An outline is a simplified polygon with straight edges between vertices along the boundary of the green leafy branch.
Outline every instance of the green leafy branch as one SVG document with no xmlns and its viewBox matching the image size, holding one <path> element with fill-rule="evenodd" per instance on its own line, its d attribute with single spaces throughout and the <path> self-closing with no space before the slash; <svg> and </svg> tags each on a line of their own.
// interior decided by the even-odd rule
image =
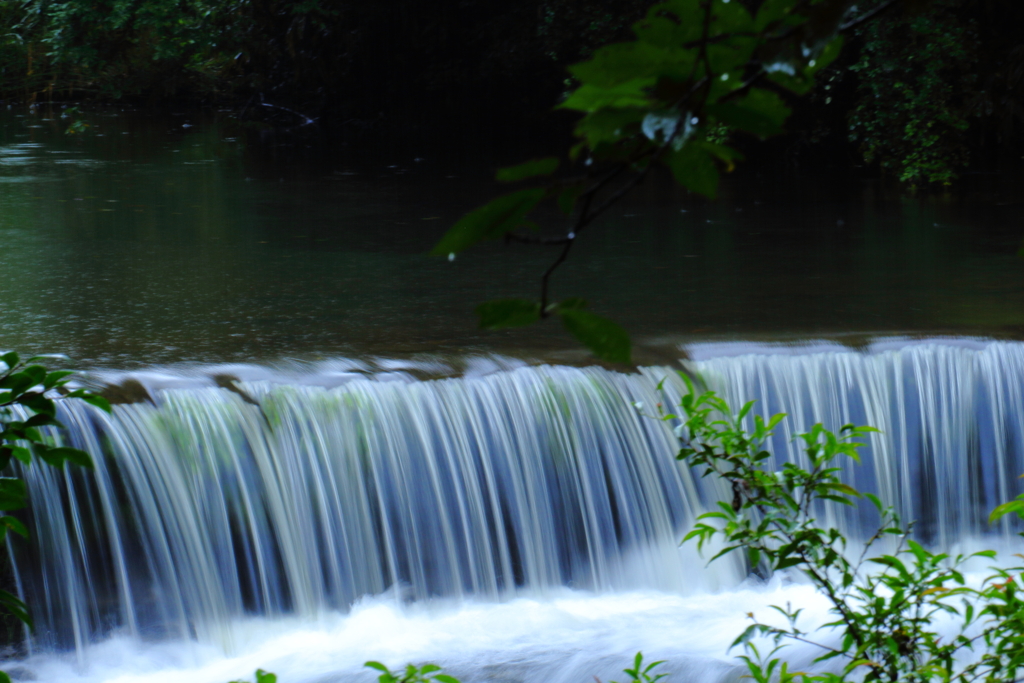
<svg viewBox="0 0 1024 683">
<path fill-rule="evenodd" d="M 380 672 L 378 683 L 461 683 L 455 677 L 442 673 L 442 668 L 434 664 L 428 664 L 418 667 L 409 663 L 404 670 L 392 671 L 380 662 L 374 661 L 366 661 L 365 666 Z"/>
<path fill-rule="evenodd" d="M 62 399 L 79 399 L 108 412 L 111 407 L 106 400 L 83 389 L 69 390 L 66 386 L 74 373 L 70 371 L 49 371 L 41 362 L 47 357 L 33 357 L 23 362 L 16 352 L 0 354 L 0 470 L 5 470 L 15 459 L 27 467 L 37 458 L 52 467 L 62 468 L 65 463 L 91 468 L 92 461 L 88 454 L 78 449 L 53 444 L 42 430 L 65 428 L 56 417 L 56 401 Z M 0 475 L 0 524 L 0 541 L 6 540 L 9 531 L 28 539 L 29 531 L 19 519 L 6 513 L 24 508 L 28 504 L 26 483 L 18 477 Z M 31 629 L 33 624 L 28 607 L 19 597 L 5 590 L 0 590 L 0 608 L 12 615 Z M 7 683 L 11 679 L 0 671 L 0 683 Z"/>
<path fill-rule="evenodd" d="M 953 556 L 928 550 L 911 537 L 913 524 L 903 524 L 898 514 L 871 493 L 863 493 L 840 481 L 838 464 L 847 458 L 859 462 L 860 439 L 877 430 L 846 424 L 837 435 L 819 424 L 797 437 L 803 447 L 805 465 L 787 462 L 777 469 L 765 443 L 785 415 L 776 415 L 766 421 L 759 415 L 752 415 L 753 431 L 745 429 L 754 404 L 746 403 L 737 414 L 714 392 L 697 393 L 690 379 L 683 376 L 690 390 L 681 403 L 683 416 L 663 415 L 663 420 L 678 420 L 682 446 L 678 458 L 704 475 L 721 477 L 731 487 L 732 497 L 701 516 L 683 541 L 695 539 L 700 550 L 719 538 L 726 544 L 711 560 L 734 551 L 744 551 L 751 566 L 770 572 L 788 569 L 800 571 L 829 601 L 832 620 L 807 633 L 799 625 L 801 609 L 772 606 L 788 623 L 783 627 L 767 624 L 748 614 L 753 622 L 732 644 L 746 649 L 740 659 L 746 664 L 750 677 L 759 683 L 794 681 L 832 683 L 843 681 L 1014 681 L 1024 668 L 1024 597 L 1019 584 L 1024 568 L 998 569 L 978 587 L 968 586 L 961 569 L 971 558 L 995 558 L 993 551 Z M 822 527 L 816 519 L 826 504 L 856 505 L 862 500 L 871 503 L 879 517 L 879 526 L 857 553 L 839 529 Z M 822 652 L 814 661 L 817 665 L 836 660 L 822 672 L 791 671 L 779 652 L 791 641 L 813 644 Z M 1023 496 L 994 510 L 991 521 L 1012 513 L 1024 517 Z M 941 637 L 934 624 L 942 616 L 955 621 L 957 633 Z M 838 644 L 825 644 L 816 636 L 826 629 L 839 637 Z M 877 546 L 888 538 L 895 540 L 895 549 L 875 555 Z M 975 653 L 974 662 L 964 663 L 967 652 Z M 755 641 L 757 637 L 768 639 L 769 647 Z"/>
<path fill-rule="evenodd" d="M 644 180 L 655 166 L 665 166 L 680 185 L 713 199 L 721 173 L 731 171 L 744 156 L 736 149 L 720 142 L 723 128 L 762 139 L 780 133 L 790 112 L 783 95 L 801 95 L 813 87 L 815 74 L 838 55 L 842 41 L 838 33 L 874 17 L 881 9 L 850 19 L 850 0 L 762 0 L 753 12 L 737 0 L 671 0 L 655 4 L 633 28 L 636 40 L 603 46 L 587 60 L 568 69 L 579 84 L 558 107 L 582 114 L 574 130 L 577 141 L 566 156 L 583 171 L 566 177 L 555 177 L 564 159 L 553 157 L 532 160 L 497 172 L 499 182 L 529 182 L 532 186 L 506 194 L 464 215 L 438 242 L 431 253 L 452 258 L 481 241 L 497 239 L 559 249 L 557 255 L 541 276 L 539 298 L 492 301 L 477 307 L 481 326 L 487 329 L 518 327 L 557 315 L 569 331 L 599 358 L 616 363 L 630 363 L 630 338 L 618 324 L 585 310 L 582 300 L 552 301 L 551 277 L 566 260 L 582 232 Z M 545 234 L 531 217 L 544 203 L 553 203 L 569 220 L 569 228 L 558 234 Z"/>
</svg>

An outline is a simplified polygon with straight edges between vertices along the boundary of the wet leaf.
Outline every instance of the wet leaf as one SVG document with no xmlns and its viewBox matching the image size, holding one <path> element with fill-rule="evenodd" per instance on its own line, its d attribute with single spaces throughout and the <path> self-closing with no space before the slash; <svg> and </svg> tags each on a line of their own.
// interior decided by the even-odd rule
<svg viewBox="0 0 1024 683">
<path fill-rule="evenodd" d="M 587 112 L 593 112 L 600 109 L 613 108 L 648 107 L 652 103 L 646 90 L 655 84 L 656 79 L 648 77 L 635 79 L 607 88 L 585 84 L 576 89 L 558 108 L 570 109 Z"/>
<path fill-rule="evenodd" d="M 555 172 L 559 165 L 559 160 L 555 157 L 546 157 L 548 158 L 530 160 L 514 166 L 499 169 L 496 174 L 496 180 L 500 182 L 513 182 L 539 176 L 548 176 Z"/>
<path fill-rule="evenodd" d="M 480 327 L 484 329 L 498 329 L 523 326 L 531 324 L 540 319 L 540 306 L 538 302 L 520 299 L 505 299 L 482 303 L 475 309 L 480 318 Z"/>
<path fill-rule="evenodd" d="M 634 41 L 614 44 L 598 49 L 589 60 L 570 66 L 569 71 L 583 83 L 602 88 L 612 88 L 621 84 L 640 79 L 668 77 L 680 81 L 686 79 L 691 70 L 696 53 L 671 46 L 660 46 L 644 41 Z"/>
<path fill-rule="evenodd" d="M 430 254 L 445 256 L 458 253 L 483 240 L 496 238 L 519 227 L 527 215 L 540 201 L 544 196 L 545 190 L 540 188 L 518 191 L 498 198 L 468 213 L 449 230 L 432 250 Z"/>
<path fill-rule="evenodd" d="M 782 126 L 791 111 L 776 93 L 762 89 L 753 89 L 748 95 L 738 100 L 718 103 L 707 107 L 707 112 L 726 124 L 761 137 L 768 137 L 782 132 Z"/>
<path fill-rule="evenodd" d="M 559 310 L 563 323 L 570 333 L 591 350 L 597 357 L 610 362 L 629 364 L 631 359 L 631 345 L 629 337 L 625 330 L 614 322 L 585 310 L 577 309 Z"/>
<path fill-rule="evenodd" d="M 666 161 L 671 170 L 676 181 L 685 187 L 713 199 L 716 195 L 719 178 L 719 173 L 707 149 L 697 141 L 691 141 L 678 150 L 673 151 L 667 156 Z"/>
</svg>

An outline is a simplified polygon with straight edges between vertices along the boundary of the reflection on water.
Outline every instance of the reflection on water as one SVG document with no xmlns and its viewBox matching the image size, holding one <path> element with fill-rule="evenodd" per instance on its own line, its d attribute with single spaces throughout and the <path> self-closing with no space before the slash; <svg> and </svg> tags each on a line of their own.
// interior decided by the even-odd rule
<svg viewBox="0 0 1024 683">
<path fill-rule="evenodd" d="M 494 163 L 425 157 L 379 146 L 377 154 L 348 147 L 301 162 L 313 142 L 275 138 L 265 145 L 213 115 L 155 117 L 111 111 L 88 115 L 89 129 L 80 136 L 66 136 L 57 114 L 41 110 L 34 114 L 6 111 L 0 121 L 0 347 L 66 353 L 90 366 L 120 367 L 180 361 L 218 362 L 382 353 L 392 355 L 496 350 L 550 355 L 576 346 L 555 324 L 501 333 L 477 331 L 472 306 L 486 298 L 534 295 L 550 253 L 524 246 L 486 245 L 450 263 L 423 255 L 447 225 L 497 191 L 487 177 Z M 748 168 L 716 204 L 688 197 L 667 183 L 653 182 L 580 241 L 580 249 L 556 280 L 556 296 L 585 295 L 596 310 L 622 322 L 642 344 L 674 343 L 681 339 L 889 332 L 951 332 L 1018 336 L 1024 324 L 1024 262 L 1013 256 L 1021 233 L 1015 207 L 928 199 L 892 200 L 876 197 L 870 184 L 768 183 Z"/>
</svg>

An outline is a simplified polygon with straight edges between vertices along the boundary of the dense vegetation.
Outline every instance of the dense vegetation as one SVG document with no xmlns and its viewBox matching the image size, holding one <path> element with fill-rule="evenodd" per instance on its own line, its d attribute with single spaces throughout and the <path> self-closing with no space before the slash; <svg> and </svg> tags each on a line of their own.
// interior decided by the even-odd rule
<svg viewBox="0 0 1024 683">
<path fill-rule="evenodd" d="M 0 4 L 0 96 L 5 101 L 91 100 L 161 106 L 168 102 L 229 105 L 246 118 L 272 119 L 276 125 L 301 125 L 313 119 L 323 126 L 382 131 L 482 119 L 550 126 L 549 107 L 571 85 L 563 68 L 608 43 L 628 36 L 630 25 L 647 11 L 645 0 L 527 0 L 510 4 L 483 0 L 387 0 L 375 3 L 348 3 L 308 0 L 12 0 Z M 804 160 L 874 164 L 888 175 L 919 186 L 952 182 L 970 162 L 981 166 L 1020 159 L 1024 110 L 1024 44 L 1018 30 L 1024 20 L 1024 6 L 1014 0 L 918 0 L 900 3 L 850 33 L 842 58 L 823 77 L 824 88 L 803 103 L 785 138 L 771 149 L 772 155 Z M 884 0 L 857 3 L 862 12 L 889 3 Z M 737 0 L 755 11 L 761 0 Z"/>
</svg>

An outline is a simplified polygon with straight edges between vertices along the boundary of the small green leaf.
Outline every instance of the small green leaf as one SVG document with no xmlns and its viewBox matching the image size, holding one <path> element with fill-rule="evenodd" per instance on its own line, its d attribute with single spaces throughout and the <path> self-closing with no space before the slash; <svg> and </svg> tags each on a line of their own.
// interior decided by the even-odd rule
<svg viewBox="0 0 1024 683">
<path fill-rule="evenodd" d="M 496 174 L 496 180 L 500 182 L 514 182 L 537 176 L 548 176 L 555 172 L 559 165 L 559 160 L 555 157 L 549 157 L 541 159 L 535 159 L 510 167 L 499 169 Z"/>
<path fill-rule="evenodd" d="M 631 357 L 631 346 L 628 334 L 617 323 L 582 309 L 558 310 L 567 330 L 593 352 L 597 357 L 610 362 L 629 364 Z"/>
<path fill-rule="evenodd" d="M 667 2 L 656 4 L 649 9 L 646 18 L 633 25 L 634 31 L 640 40 L 660 47 L 672 47 L 696 40 L 701 36 L 704 12 L 700 0 L 670 0 Z M 663 16 L 667 12 L 675 15 L 675 19 Z"/>
<path fill-rule="evenodd" d="M 570 66 L 569 71 L 582 83 L 601 88 L 612 88 L 621 84 L 642 79 L 668 77 L 678 81 L 685 80 L 691 71 L 696 52 L 684 50 L 674 46 L 659 46 L 643 40 L 610 44 L 599 49 L 587 61 Z"/>
<path fill-rule="evenodd" d="M 730 650 L 742 644 L 750 642 L 756 634 L 760 632 L 760 628 L 758 624 L 754 624 L 747 627 L 741 635 L 736 638 L 730 646 Z"/>
<path fill-rule="evenodd" d="M 32 445 L 35 455 L 51 466 L 57 468 L 63 467 L 66 462 L 91 469 L 93 466 L 91 459 L 85 452 L 77 449 L 65 447 L 51 447 L 42 443 L 37 443 Z"/>
<path fill-rule="evenodd" d="M 990 515 L 988 523 L 992 524 L 1008 514 L 1014 513 L 1024 519 L 1024 497 L 1004 503 L 996 507 Z"/>
<path fill-rule="evenodd" d="M 611 143 L 616 142 L 638 130 L 641 122 L 645 118 L 647 111 L 646 107 L 642 108 L 615 109 L 602 108 L 583 117 L 576 126 L 574 131 L 577 137 L 584 138 L 592 150 L 602 143 Z"/>
<path fill-rule="evenodd" d="M 808 66 L 807 70 L 811 75 L 826 67 L 834 61 L 840 55 L 844 41 L 844 36 L 838 35 L 828 43 L 814 59 L 813 64 Z"/>
<path fill-rule="evenodd" d="M 714 104 L 707 107 L 707 112 L 726 124 L 761 137 L 768 137 L 782 132 L 782 126 L 791 111 L 776 93 L 763 89 L 755 88 L 742 99 Z"/>
<path fill-rule="evenodd" d="M 772 24 L 777 22 L 792 23 L 793 16 L 792 11 L 794 6 L 792 0 L 765 0 L 758 9 L 754 23 L 754 29 L 759 32 L 764 30 Z M 803 20 L 803 17 L 799 17 L 797 21 Z"/>
<path fill-rule="evenodd" d="M 371 668 L 379 671 L 383 673 L 390 673 L 390 670 L 386 666 L 379 662 L 375 661 L 367 661 L 364 663 L 364 667 Z"/>
<path fill-rule="evenodd" d="M 31 428 L 47 426 L 62 426 L 60 422 L 50 415 L 45 413 L 37 413 L 24 422 L 24 426 L 27 428 Z"/>
<path fill-rule="evenodd" d="M 55 386 L 65 378 L 75 374 L 74 371 L 55 371 L 47 374 L 44 379 L 44 386 L 51 388 Z"/>
<path fill-rule="evenodd" d="M 564 189 L 558 194 L 557 201 L 559 208 L 564 214 L 568 215 L 572 214 L 574 208 L 577 200 L 585 187 L 581 184 L 577 184 Z"/>
<path fill-rule="evenodd" d="M 450 675 L 446 674 L 437 674 L 433 676 L 434 680 L 440 683 L 461 683 L 458 679 Z"/>
<path fill-rule="evenodd" d="M 476 311 L 480 318 L 480 328 L 485 329 L 498 329 L 523 326 L 531 324 L 540 319 L 540 306 L 538 302 L 520 299 L 505 299 L 486 302 L 477 306 Z"/>
<path fill-rule="evenodd" d="M 483 240 L 497 238 L 519 227 L 525 219 L 527 214 L 541 201 L 545 194 L 545 190 L 540 188 L 522 190 L 500 197 L 468 213 L 449 230 L 432 250 L 431 254 L 445 256 L 458 253 Z"/>
<path fill-rule="evenodd" d="M 15 352 L 11 351 L 0 355 L 0 362 L 2 362 L 6 365 L 8 370 L 13 368 L 18 365 L 19 361 L 19 355 Z"/>
<path fill-rule="evenodd" d="M 12 446 L 10 449 L 13 456 L 26 465 L 31 465 L 31 452 L 26 447 Z"/>
<path fill-rule="evenodd" d="M 29 534 L 28 530 L 22 522 L 16 518 L 11 516 L 2 516 L 0 519 L 0 526 L 16 533 L 24 538 L 28 538 Z"/>
<path fill-rule="evenodd" d="M 85 402 L 108 413 L 112 410 L 109 401 L 105 398 L 101 396 L 87 393 L 81 397 Z"/>
<path fill-rule="evenodd" d="M 28 611 L 27 605 L 19 598 L 15 595 L 0 589 L 0 606 L 6 611 L 14 616 L 31 629 L 33 628 L 33 621 Z"/>
<path fill-rule="evenodd" d="M 621 109 L 635 107 L 647 108 L 651 102 L 647 90 L 655 84 L 656 78 L 639 78 L 606 88 L 585 84 L 576 89 L 558 108 L 590 112 L 608 108 L 617 108 Z"/>
<path fill-rule="evenodd" d="M 0 510 L 7 511 L 11 511 L 25 507 L 26 503 L 27 490 L 24 482 L 20 479 L 9 477 L 0 477 Z"/>
<path fill-rule="evenodd" d="M 719 178 L 719 173 L 707 150 L 700 144 L 695 141 L 691 141 L 678 150 L 671 152 L 665 160 L 677 182 L 689 189 L 713 199 L 716 195 Z"/>
</svg>

